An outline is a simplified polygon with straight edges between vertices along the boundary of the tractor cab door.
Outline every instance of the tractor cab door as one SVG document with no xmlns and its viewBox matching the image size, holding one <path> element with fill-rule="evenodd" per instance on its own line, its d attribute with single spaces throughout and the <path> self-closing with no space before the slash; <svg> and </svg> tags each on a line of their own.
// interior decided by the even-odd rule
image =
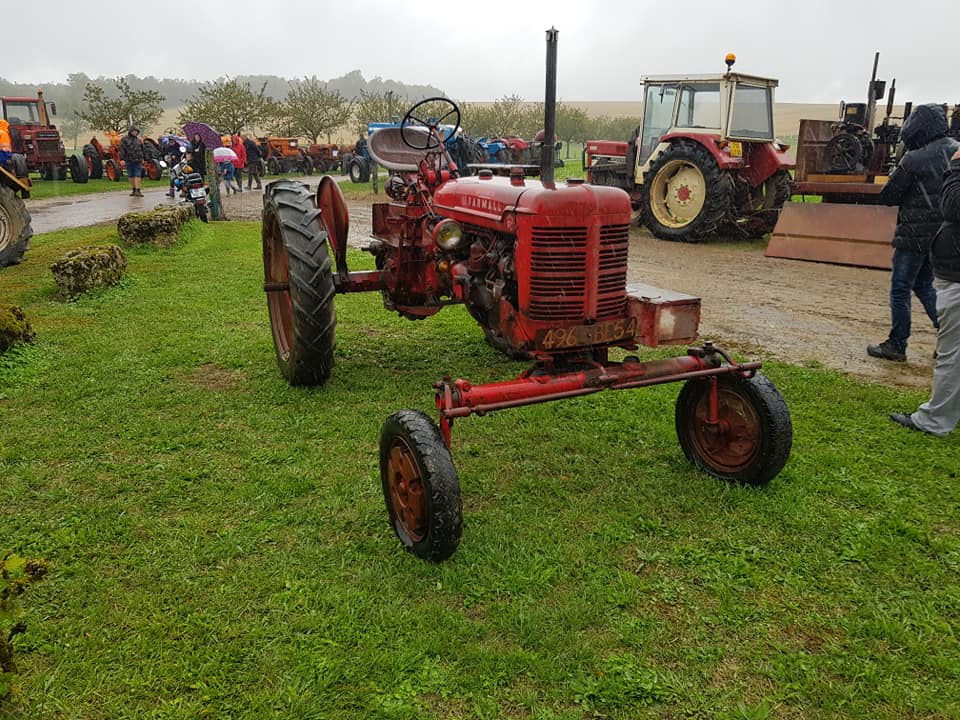
<svg viewBox="0 0 960 720">
<path fill-rule="evenodd" d="M 655 84 L 647 83 L 646 88 L 643 115 L 643 122 L 640 135 L 637 139 L 637 154 L 635 168 L 637 172 L 646 162 L 658 144 L 660 139 L 674 124 L 675 109 L 678 97 L 678 84 Z"/>
<path fill-rule="evenodd" d="M 728 83 L 729 102 L 727 106 L 726 119 L 723 135 L 723 139 L 751 142 L 772 142 L 774 138 L 773 107 L 773 87 L 768 85 L 754 84 L 740 80 Z"/>
</svg>

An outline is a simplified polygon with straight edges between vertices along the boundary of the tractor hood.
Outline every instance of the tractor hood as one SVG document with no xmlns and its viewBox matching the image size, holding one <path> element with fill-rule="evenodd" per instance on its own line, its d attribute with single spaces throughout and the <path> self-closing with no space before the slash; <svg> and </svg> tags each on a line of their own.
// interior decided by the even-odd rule
<svg viewBox="0 0 960 720">
<path fill-rule="evenodd" d="M 618 216 L 608 221 L 630 223 L 631 203 L 626 192 L 618 188 L 589 185 L 579 180 L 571 180 L 545 185 L 537 180 L 496 177 L 469 177 L 446 182 L 435 191 L 434 206 L 442 214 L 462 222 L 504 231 L 508 214 L 539 215 L 545 220 L 552 218 L 564 218 L 560 224 L 567 225 L 577 218 L 588 218 L 600 215 Z"/>
</svg>

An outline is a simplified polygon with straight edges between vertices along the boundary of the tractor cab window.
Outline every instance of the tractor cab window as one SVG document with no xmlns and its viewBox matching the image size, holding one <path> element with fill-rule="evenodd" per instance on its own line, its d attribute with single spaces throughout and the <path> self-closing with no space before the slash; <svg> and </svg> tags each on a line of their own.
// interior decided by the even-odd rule
<svg viewBox="0 0 960 720">
<path fill-rule="evenodd" d="M 719 82 L 693 85 L 685 85 L 680 88 L 680 99 L 676 124 L 677 127 L 692 128 L 717 129 L 721 127 L 720 99 L 720 87 Z"/>
<path fill-rule="evenodd" d="M 642 165 L 649 157 L 659 142 L 660 137 L 668 131 L 673 125 L 674 108 L 677 95 L 677 85 L 648 85 L 644 105 L 643 125 L 641 143 L 638 154 L 638 164 Z"/>
<path fill-rule="evenodd" d="M 18 102 L 6 102 L 5 109 L 6 118 L 11 125 L 24 124 L 39 124 L 39 119 L 37 105 L 36 103 Z"/>
<path fill-rule="evenodd" d="M 766 140 L 772 141 L 774 136 L 773 132 L 772 99 L 770 88 L 751 86 L 738 83 L 735 88 L 732 113 L 728 136 L 734 138 Z"/>
</svg>

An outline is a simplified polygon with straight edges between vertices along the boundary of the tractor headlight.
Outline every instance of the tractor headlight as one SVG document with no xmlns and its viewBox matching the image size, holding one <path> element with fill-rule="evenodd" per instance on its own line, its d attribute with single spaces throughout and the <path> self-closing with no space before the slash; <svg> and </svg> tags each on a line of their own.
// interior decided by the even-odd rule
<svg viewBox="0 0 960 720">
<path fill-rule="evenodd" d="M 463 240 L 463 229 L 455 220 L 449 219 L 445 219 L 436 224 L 433 230 L 433 236 L 434 240 L 439 247 L 447 252 L 455 249 L 460 245 Z"/>
</svg>

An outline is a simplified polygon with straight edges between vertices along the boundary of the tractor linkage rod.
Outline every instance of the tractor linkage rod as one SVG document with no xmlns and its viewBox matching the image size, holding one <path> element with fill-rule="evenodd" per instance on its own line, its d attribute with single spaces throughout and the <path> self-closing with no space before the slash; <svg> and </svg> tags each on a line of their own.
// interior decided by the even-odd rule
<svg viewBox="0 0 960 720">
<path fill-rule="evenodd" d="M 437 406 L 440 412 L 440 428 L 445 442 L 450 448 L 452 426 L 455 419 L 475 415 L 482 416 L 490 412 L 592 394 L 605 390 L 622 390 L 701 378 L 713 378 L 720 375 L 739 374 L 750 377 L 762 366 L 760 362 L 735 363 L 726 352 L 708 343 L 701 348 L 691 348 L 685 356 L 642 362 L 634 356 L 627 357 L 622 363 L 597 364 L 590 368 L 559 372 L 537 365 L 511 380 L 480 385 L 474 385 L 463 379 L 452 380 L 449 376 L 434 384 Z M 709 422 L 717 422 L 718 410 L 717 386 L 715 380 L 711 386 Z M 728 364 L 721 364 L 723 358 Z"/>
</svg>

